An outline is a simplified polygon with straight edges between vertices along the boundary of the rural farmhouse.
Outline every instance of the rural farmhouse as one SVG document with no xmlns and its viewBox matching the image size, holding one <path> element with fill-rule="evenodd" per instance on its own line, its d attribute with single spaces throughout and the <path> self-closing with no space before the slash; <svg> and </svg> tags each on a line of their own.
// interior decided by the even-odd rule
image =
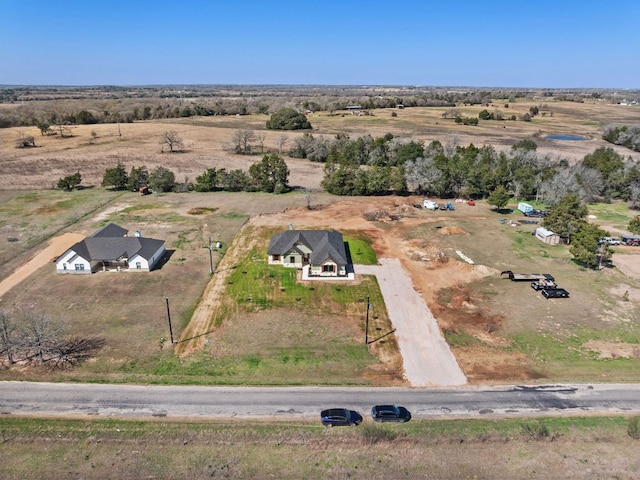
<svg viewBox="0 0 640 480">
<path fill-rule="evenodd" d="M 347 268 L 348 260 L 342 234 L 335 231 L 321 230 L 287 230 L 272 237 L 268 250 L 268 263 L 281 265 L 299 269 L 308 268 L 308 276 L 313 277 L 345 277 L 349 274 Z"/>
<path fill-rule="evenodd" d="M 127 236 L 128 231 L 116 224 L 110 223 L 87 238 L 75 244 L 55 260 L 57 273 L 90 274 L 100 270 L 105 271 L 151 271 L 161 259 L 165 252 L 164 241 L 150 238 L 144 238 L 137 231 L 134 237 Z"/>
</svg>

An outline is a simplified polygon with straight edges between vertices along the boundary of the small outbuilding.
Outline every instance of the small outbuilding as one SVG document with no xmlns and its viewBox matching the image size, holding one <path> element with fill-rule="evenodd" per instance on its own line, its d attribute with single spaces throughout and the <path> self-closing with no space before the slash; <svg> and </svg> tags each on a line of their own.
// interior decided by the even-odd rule
<svg viewBox="0 0 640 480">
<path fill-rule="evenodd" d="M 549 230 L 543 227 L 537 227 L 534 232 L 535 237 L 542 242 L 549 245 L 558 245 L 560 242 L 560 235 Z"/>
<path fill-rule="evenodd" d="M 518 205 L 517 209 L 523 213 L 524 214 L 530 212 L 534 210 L 533 206 L 525 202 L 519 202 Z"/>
</svg>

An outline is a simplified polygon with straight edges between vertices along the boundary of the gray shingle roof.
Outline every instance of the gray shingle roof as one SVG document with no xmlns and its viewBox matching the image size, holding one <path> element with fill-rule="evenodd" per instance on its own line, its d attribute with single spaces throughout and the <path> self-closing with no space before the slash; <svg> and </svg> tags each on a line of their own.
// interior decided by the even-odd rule
<svg viewBox="0 0 640 480">
<path fill-rule="evenodd" d="M 164 244 L 164 241 L 150 238 L 138 237 L 125 237 L 127 230 L 115 224 L 109 224 L 96 232 L 91 236 L 77 243 L 70 248 L 88 261 L 111 261 L 125 258 L 129 258 L 137 254 L 148 260 L 152 257 L 155 252 Z"/>
<path fill-rule="evenodd" d="M 284 255 L 292 249 L 296 249 L 295 245 L 299 242 L 307 246 L 312 252 L 310 256 L 310 263 L 316 265 L 320 264 L 329 258 L 339 265 L 345 265 L 348 263 L 347 256 L 342 235 L 339 232 L 326 230 L 287 230 L 272 237 L 268 250 L 268 255 Z"/>
</svg>

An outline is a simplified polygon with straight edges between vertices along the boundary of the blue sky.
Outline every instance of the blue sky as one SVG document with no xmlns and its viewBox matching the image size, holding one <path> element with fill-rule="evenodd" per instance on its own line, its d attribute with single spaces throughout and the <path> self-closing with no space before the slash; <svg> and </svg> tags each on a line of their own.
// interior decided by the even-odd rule
<svg viewBox="0 0 640 480">
<path fill-rule="evenodd" d="M 113 0 L 0 0 L 0 84 L 60 85 L 237 84 L 398 85 L 444 86 L 640 88 L 640 0 L 563 0 L 467 0 L 325 1 Z"/>
</svg>

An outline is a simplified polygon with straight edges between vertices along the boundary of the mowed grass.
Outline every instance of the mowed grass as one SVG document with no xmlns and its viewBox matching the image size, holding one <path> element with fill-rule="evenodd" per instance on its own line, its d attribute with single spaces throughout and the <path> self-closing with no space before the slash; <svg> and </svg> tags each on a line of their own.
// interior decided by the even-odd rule
<svg viewBox="0 0 640 480">
<path fill-rule="evenodd" d="M 75 420 L 0 418 L 3 450 L 0 478 L 96 479 L 109 478 L 271 478 L 288 479 L 311 478 L 336 479 L 439 478 L 566 478 L 568 472 L 575 478 L 633 478 L 637 471 L 637 442 L 626 433 L 632 419 L 617 416 L 607 417 L 583 417 L 487 420 L 476 419 L 454 420 L 415 419 L 404 425 L 378 425 L 367 419 L 360 427 L 325 429 L 318 420 L 251 420 L 145 421 L 109 419 Z M 491 461 L 487 461 L 487 449 L 491 450 Z"/>
</svg>

